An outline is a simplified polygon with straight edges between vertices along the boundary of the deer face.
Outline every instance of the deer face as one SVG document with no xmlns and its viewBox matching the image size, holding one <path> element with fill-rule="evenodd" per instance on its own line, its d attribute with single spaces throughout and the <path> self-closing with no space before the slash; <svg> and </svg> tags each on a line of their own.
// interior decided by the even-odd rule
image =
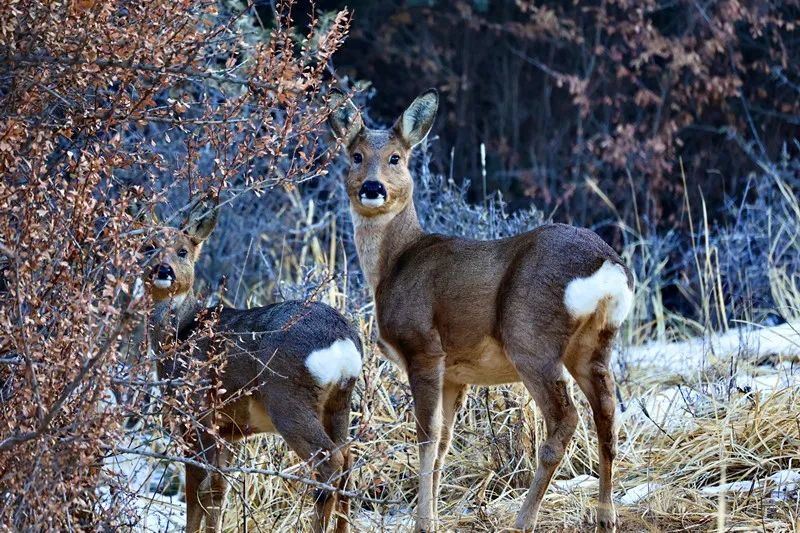
<svg viewBox="0 0 800 533">
<path fill-rule="evenodd" d="M 350 167 L 345 184 L 352 209 L 362 216 L 368 217 L 401 211 L 413 198 L 413 182 L 408 167 L 412 149 L 424 139 L 432 127 L 438 105 L 438 96 L 435 90 L 429 90 L 416 99 L 389 130 L 376 130 L 365 127 L 359 111 L 350 100 L 339 94 L 330 98 L 334 109 L 329 120 L 334 134 L 345 144 L 350 161 Z"/>
<path fill-rule="evenodd" d="M 153 266 L 150 277 L 151 293 L 154 302 L 159 302 L 169 298 L 175 298 L 186 294 L 193 287 L 194 279 L 194 266 L 198 258 L 201 245 L 194 242 L 186 235 L 176 230 L 170 230 L 164 238 L 158 242 L 154 243 L 154 247 L 159 250 L 158 263 Z"/>
<path fill-rule="evenodd" d="M 192 209 L 182 230 L 178 229 L 169 229 L 161 240 L 154 243 L 153 249 L 158 250 L 158 261 L 152 268 L 149 283 L 149 289 L 154 302 L 158 303 L 167 299 L 180 299 L 192 290 L 195 276 L 194 269 L 204 242 L 208 237 L 216 224 L 218 210 L 207 202 L 200 202 Z"/>
</svg>

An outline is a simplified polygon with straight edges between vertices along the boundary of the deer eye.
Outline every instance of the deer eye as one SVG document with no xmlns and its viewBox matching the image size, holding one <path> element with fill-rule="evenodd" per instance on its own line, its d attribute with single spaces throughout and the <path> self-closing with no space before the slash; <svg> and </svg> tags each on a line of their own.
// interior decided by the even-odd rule
<svg viewBox="0 0 800 533">
<path fill-rule="evenodd" d="M 394 154 L 390 157 L 389 162 L 391 165 L 395 165 L 399 163 L 400 159 L 400 156 L 396 154 Z"/>
<path fill-rule="evenodd" d="M 188 251 L 184 248 L 180 248 L 182 249 L 178 250 L 177 254 L 179 258 L 186 258 L 188 254 Z"/>
<path fill-rule="evenodd" d="M 363 158 L 361 154 L 357 152 L 353 154 L 352 159 L 355 164 L 359 164 L 361 163 Z"/>
</svg>

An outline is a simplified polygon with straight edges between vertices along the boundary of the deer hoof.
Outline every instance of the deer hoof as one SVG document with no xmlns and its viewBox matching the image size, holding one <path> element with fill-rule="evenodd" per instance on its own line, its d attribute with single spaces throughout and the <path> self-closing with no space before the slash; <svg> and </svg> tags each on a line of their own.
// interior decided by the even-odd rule
<svg viewBox="0 0 800 533">
<path fill-rule="evenodd" d="M 601 533 L 611 533 L 616 532 L 616 514 L 612 507 L 612 509 L 598 509 L 598 515 L 597 519 L 596 532 Z"/>
</svg>

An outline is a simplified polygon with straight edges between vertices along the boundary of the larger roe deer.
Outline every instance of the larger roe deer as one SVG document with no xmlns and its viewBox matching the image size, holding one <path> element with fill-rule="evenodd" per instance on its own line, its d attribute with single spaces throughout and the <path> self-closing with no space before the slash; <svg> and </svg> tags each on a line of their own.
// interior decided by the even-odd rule
<svg viewBox="0 0 800 533">
<path fill-rule="evenodd" d="M 543 497 L 579 421 L 563 370 L 565 366 L 590 402 L 598 434 L 600 483 L 597 528 L 604 531 L 615 529 L 616 516 L 612 501 L 612 465 L 616 451 L 614 382 L 609 366 L 612 341 L 632 304 L 633 277 L 616 252 L 592 231 L 561 224 L 550 224 L 511 238 L 484 242 L 423 232 L 413 202 L 413 181 L 407 166 L 414 147 L 426 137 L 433 124 L 438 105 L 438 95 L 433 89 L 419 96 L 388 131 L 366 128 L 357 108 L 343 94 L 332 94 L 330 126 L 347 150 L 351 162 L 345 185 L 349 198 L 359 260 L 375 300 L 379 340 L 385 354 L 406 369 L 414 402 L 420 461 L 417 528 L 426 532 L 436 526 L 438 493 L 442 466 L 451 440 L 456 413 L 464 401 L 468 384 L 489 385 L 522 381 L 540 409 L 547 428 L 547 438 L 539 450 L 535 477 L 515 523 L 518 529 L 532 529 Z"/>
<path fill-rule="evenodd" d="M 221 372 L 220 407 L 203 414 L 200 427 L 216 426 L 220 437 L 230 443 L 261 432 L 277 432 L 303 460 L 315 459 L 319 480 L 346 488 L 350 461 L 347 445 L 352 390 L 361 369 L 361 344 L 357 331 L 333 308 L 317 302 L 290 301 L 246 310 L 223 308 L 212 326 L 215 338 L 222 339 L 222 349 L 226 364 Z M 202 245 L 216 224 L 217 208 L 209 202 L 199 202 L 191 212 L 183 231 L 176 231 L 161 249 L 160 261 L 153 269 L 149 287 L 154 305 L 152 327 L 156 347 L 172 341 L 182 342 L 200 329 L 207 311 L 193 295 L 194 270 Z M 211 472 L 186 464 L 186 531 L 199 531 L 204 517 L 207 531 L 217 531 L 220 527 L 227 484 L 223 473 Z M 324 531 L 331 520 L 334 503 L 338 506 L 337 532 L 348 531 L 349 502 L 326 491 L 316 491 L 314 532 Z M 193 458 L 221 468 L 229 461 L 229 446 L 216 443 L 210 432 L 201 430 L 196 437 Z M 160 379 L 178 378 L 183 371 L 180 362 L 161 359 L 158 366 Z M 200 334 L 191 357 L 208 358 L 210 341 Z"/>
</svg>

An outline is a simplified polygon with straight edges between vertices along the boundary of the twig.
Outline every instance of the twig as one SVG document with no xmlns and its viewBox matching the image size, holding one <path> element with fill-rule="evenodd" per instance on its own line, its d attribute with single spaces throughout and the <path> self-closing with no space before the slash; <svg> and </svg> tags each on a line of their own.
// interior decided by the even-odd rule
<svg viewBox="0 0 800 533">
<path fill-rule="evenodd" d="M 133 60 L 123 61 L 100 58 L 93 60 L 88 60 L 83 58 L 66 56 L 58 58 L 43 54 L 29 55 L 12 54 L 0 56 L 0 61 L 32 66 L 43 65 L 59 65 L 64 66 L 87 65 L 94 65 L 104 68 L 118 68 L 122 69 L 175 75 L 195 78 L 208 79 L 224 83 L 230 83 L 262 89 L 275 89 L 274 85 L 236 76 L 219 74 L 211 72 L 206 72 L 184 67 L 162 67 L 148 63 L 138 62 Z"/>
<path fill-rule="evenodd" d="M 16 433 L 0 441 L 0 451 L 4 451 L 18 444 L 37 438 L 49 429 L 50 424 L 63 407 L 67 400 L 82 382 L 86 376 L 97 364 L 105 355 L 118 336 L 128 318 L 124 316 L 118 323 L 114 331 L 107 337 L 97 355 L 87 360 L 84 364 L 75 378 L 65 387 L 57 400 L 50 408 L 48 412 L 39 424 L 36 430 L 23 433 Z"/>
<path fill-rule="evenodd" d="M 219 468 L 207 463 L 186 458 L 158 453 L 145 450 L 106 446 L 101 446 L 104 450 L 117 454 L 124 453 L 144 456 L 156 459 L 178 462 L 205 470 L 224 474 L 231 473 L 256 474 L 277 477 L 289 481 L 294 481 L 303 483 L 313 487 L 352 498 L 376 504 L 385 505 L 399 504 L 403 502 L 397 500 L 377 499 L 354 492 L 342 490 L 332 485 L 304 477 L 275 470 L 249 467 L 229 467 Z"/>
</svg>

